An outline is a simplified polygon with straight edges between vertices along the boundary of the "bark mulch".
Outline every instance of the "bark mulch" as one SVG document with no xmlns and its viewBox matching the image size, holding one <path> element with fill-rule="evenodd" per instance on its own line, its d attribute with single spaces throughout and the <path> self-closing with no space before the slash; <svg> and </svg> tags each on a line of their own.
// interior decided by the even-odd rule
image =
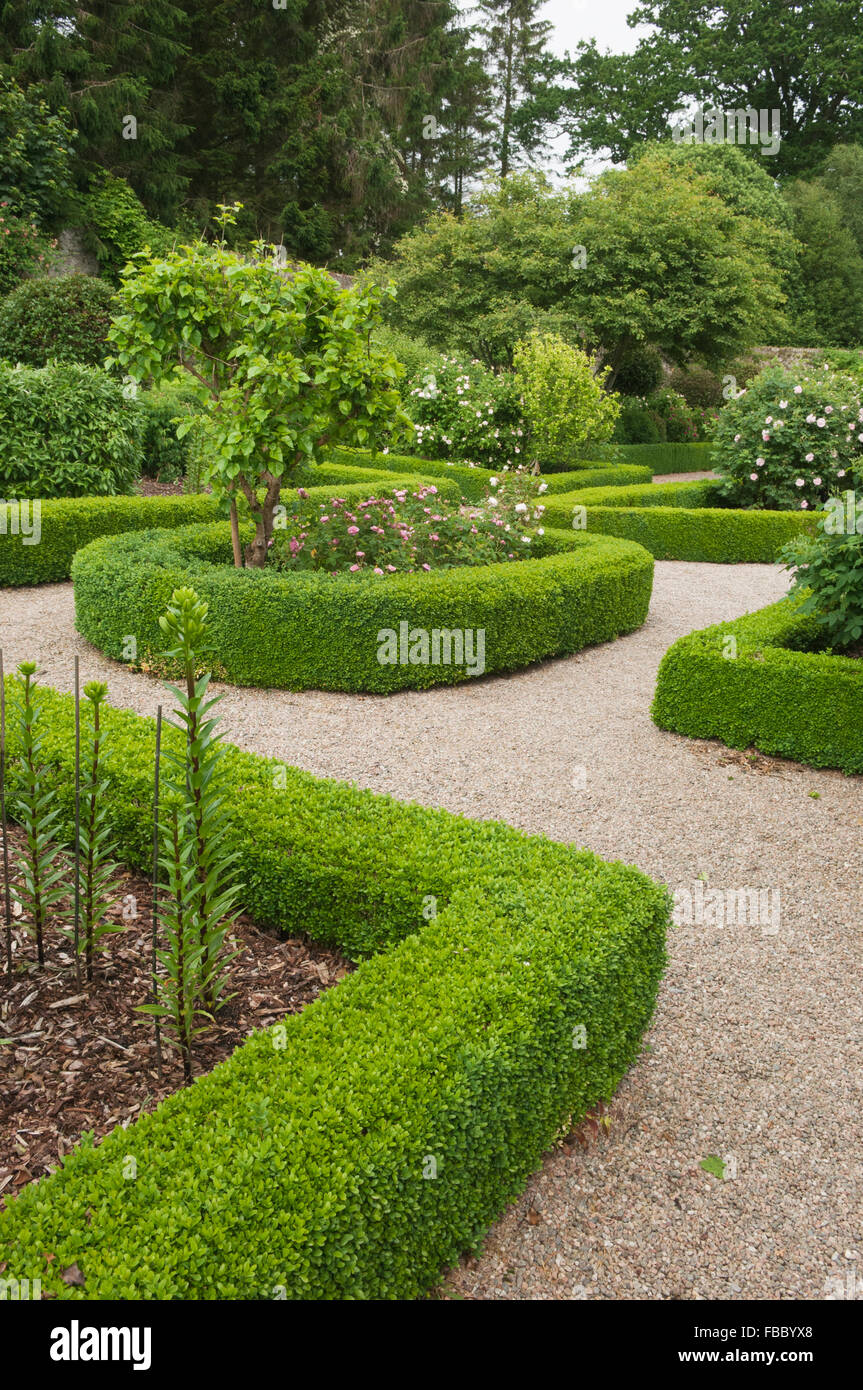
<svg viewBox="0 0 863 1390">
<path fill-rule="evenodd" d="M 148 1001 L 151 892 L 149 882 L 119 868 L 115 876 L 116 904 L 108 915 L 124 929 L 106 938 L 108 948 L 97 956 L 92 983 L 76 984 L 74 953 L 56 927 L 47 929 L 44 971 L 35 964 L 35 942 L 13 916 L 13 976 L 11 984 L 5 972 L 5 930 L 0 896 L 0 1204 L 25 1185 L 54 1169 L 89 1130 L 97 1141 L 119 1124 L 126 1125 L 183 1085 L 179 1054 L 163 1039 L 163 1076 L 159 1079 L 152 1020 L 134 1007 Z M 194 1075 L 209 1072 L 252 1032 L 299 1011 L 353 968 L 335 951 L 260 928 L 241 915 L 235 933 L 230 999 L 195 1045 Z M 10 854 L 21 848 L 24 839 L 17 827 L 10 827 Z M 138 916 L 124 922 L 124 901 Z"/>
</svg>

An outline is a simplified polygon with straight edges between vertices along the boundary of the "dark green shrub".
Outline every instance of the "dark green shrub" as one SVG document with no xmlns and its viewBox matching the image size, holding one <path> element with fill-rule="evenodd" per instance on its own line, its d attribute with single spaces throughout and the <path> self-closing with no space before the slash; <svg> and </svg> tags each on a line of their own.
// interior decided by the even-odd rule
<svg viewBox="0 0 863 1390">
<path fill-rule="evenodd" d="M 614 442 L 624 445 L 635 444 L 657 444 L 665 441 L 665 432 L 663 424 L 650 410 L 643 399 L 634 397 L 624 397 L 613 437 Z"/>
<path fill-rule="evenodd" d="M 663 368 L 661 356 L 656 348 L 648 346 L 634 348 L 625 356 L 614 381 L 614 389 L 623 396 L 642 397 L 649 396 L 661 386 L 663 378 Z"/>
<path fill-rule="evenodd" d="M 646 404 L 657 424 L 664 439 L 669 443 L 696 442 L 698 437 L 698 417 L 677 392 L 667 387 L 648 397 Z"/>
<path fill-rule="evenodd" d="M 181 385 L 171 385 L 139 392 L 135 398 L 141 417 L 142 475 L 165 482 L 173 482 L 187 475 L 193 460 L 196 438 L 194 431 L 179 439 L 177 433 L 177 422 L 185 416 L 197 413 L 199 402 L 195 394 Z"/>
<path fill-rule="evenodd" d="M 671 898 L 637 870 L 495 822 L 477 822 L 327 781 L 229 747 L 218 776 L 239 851 L 244 907 L 258 923 L 331 943 L 364 963 L 311 1006 L 247 1040 L 227 1061 L 126 1128 L 118 1126 L 99 1146 L 81 1145 L 52 1176 L 24 1188 L 0 1217 L 0 1264 L 60 1299 L 414 1299 L 467 1249 L 475 1249 L 494 1219 L 519 1193 L 562 1127 L 611 1095 L 638 1053 L 663 971 Z M 125 711 L 105 708 L 112 819 L 124 861 L 144 868 L 152 856 L 153 723 Z M 51 693 L 45 721 L 50 784 L 67 826 L 72 818 L 74 741 L 70 698 Z M 84 1283 L 65 1282 L 63 1273 L 76 1262 Z M 136 1155 L 138 1177 L 129 1181 L 123 1158 Z"/>
<path fill-rule="evenodd" d="M 813 615 L 804 614 L 796 600 L 785 600 L 730 622 L 691 633 L 670 646 L 660 665 L 652 713 L 656 725 L 691 737 L 720 739 L 732 748 L 756 747 L 764 753 L 781 756 L 818 767 L 838 768 L 849 774 L 863 774 L 863 661 L 822 652 L 826 634 Z M 799 519 L 795 514 L 763 513 L 751 515 L 774 521 Z"/>
<path fill-rule="evenodd" d="M 99 366 L 108 354 L 105 336 L 111 320 L 113 294 L 107 283 L 91 276 L 75 274 L 70 276 L 46 277 L 24 281 L 0 303 L 0 358 L 37 367 L 45 366 L 51 359 Z"/>
<path fill-rule="evenodd" d="M 706 368 L 693 365 L 685 368 L 674 368 L 669 381 L 670 388 L 684 399 L 690 407 L 704 409 L 721 408 L 724 403 L 722 381 L 715 373 Z"/>
<path fill-rule="evenodd" d="M 124 396 L 120 382 L 100 369 L 68 363 L 40 368 L 14 367 L 0 363 L 0 496 L 7 498 L 68 498 L 129 493 L 140 474 L 141 460 L 139 416 Z"/>
</svg>

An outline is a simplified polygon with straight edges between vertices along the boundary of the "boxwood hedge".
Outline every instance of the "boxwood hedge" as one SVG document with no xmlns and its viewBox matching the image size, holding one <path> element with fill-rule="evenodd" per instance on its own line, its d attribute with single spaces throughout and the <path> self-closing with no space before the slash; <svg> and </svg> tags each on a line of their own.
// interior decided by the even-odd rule
<svg viewBox="0 0 863 1390">
<path fill-rule="evenodd" d="M 838 768 L 847 773 L 863 773 L 863 661 L 816 650 L 823 641 L 823 631 L 813 618 L 799 614 L 795 602 L 787 599 L 736 620 L 697 631 L 673 643 L 660 664 L 652 714 L 659 727 L 695 737 L 720 739 L 733 748 L 753 747 L 815 766 Z"/>
<path fill-rule="evenodd" d="M 219 776 L 240 849 L 245 908 L 261 923 L 310 934 L 369 960 L 304 1011 L 251 1038 L 230 1059 L 99 1145 L 78 1147 L 53 1175 L 25 1188 L 0 1217 L 0 1265 L 10 1278 L 41 1278 L 44 1295 L 70 1300 L 403 1299 L 419 1296 L 466 1249 L 475 1248 L 493 1220 L 518 1193 L 561 1127 L 609 1096 L 638 1054 L 663 970 L 669 895 L 636 870 L 505 826 L 407 805 L 291 769 L 279 780 L 273 762 L 229 748 Z M 110 817 L 122 857 L 141 868 L 150 860 L 153 722 L 108 709 L 105 751 Z M 73 719 L 71 699 L 48 691 L 43 748 L 54 793 L 69 827 L 73 813 Z M 84 1283 L 65 1283 L 61 1273 L 74 1262 Z"/>
<path fill-rule="evenodd" d="M 500 471 L 449 463 L 439 460 L 427 460 L 406 455 L 374 454 L 370 452 L 345 448 L 337 448 L 332 451 L 332 463 L 418 474 L 432 478 L 445 477 L 457 480 L 466 499 L 475 502 L 484 499 L 491 477 L 500 476 Z M 635 465 L 597 464 L 571 472 L 542 474 L 548 493 L 567 492 L 574 488 L 611 487 L 650 483 L 652 474 L 649 468 Z"/>
<path fill-rule="evenodd" d="M 618 456 L 626 463 L 647 465 L 653 475 L 705 471 L 712 469 L 713 442 L 707 442 L 633 444 L 615 446 Z"/>
<path fill-rule="evenodd" d="M 551 527 L 573 526 L 576 507 L 585 507 L 586 532 L 612 535 L 638 542 L 657 559 L 722 563 L 774 563 L 787 540 L 813 530 L 818 517 L 815 513 L 743 510 L 687 505 L 652 505 L 653 496 L 639 497 L 636 505 L 615 505 L 617 490 L 600 489 L 592 497 L 581 491 L 549 498 L 545 517 Z M 705 484 L 696 483 L 667 485 L 671 489 L 700 488 Z M 652 485 L 657 493 L 665 492 L 665 485 Z M 620 489 L 621 493 L 641 493 L 637 489 Z M 597 506 L 596 495 L 601 494 L 602 504 Z M 677 490 L 672 496 L 686 496 Z"/>
<path fill-rule="evenodd" d="M 236 684 L 263 687 L 386 692 L 462 681 L 483 671 L 453 659 L 450 664 L 381 664 L 378 656 L 384 631 L 484 631 L 484 671 L 512 670 L 546 657 L 570 653 L 638 628 L 645 620 L 652 587 L 653 560 L 641 547 L 609 538 L 547 531 L 536 559 L 389 577 L 233 568 L 227 523 L 102 538 L 77 553 L 72 568 L 78 631 L 108 656 L 121 660 L 130 635 L 136 638 L 138 659 L 161 647 L 158 619 L 175 587 L 190 582 L 210 605 L 213 655 L 220 676 Z"/>
</svg>

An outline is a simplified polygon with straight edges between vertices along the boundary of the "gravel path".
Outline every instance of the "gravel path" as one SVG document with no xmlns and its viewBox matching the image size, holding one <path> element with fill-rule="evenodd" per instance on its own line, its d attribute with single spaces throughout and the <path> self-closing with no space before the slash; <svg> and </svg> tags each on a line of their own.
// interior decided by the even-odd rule
<svg viewBox="0 0 863 1390">
<path fill-rule="evenodd" d="M 552 1152 L 520 1201 L 496 1224 L 479 1261 L 467 1261 L 446 1280 L 452 1294 L 473 1299 L 825 1298 L 829 1278 L 863 1277 L 863 1207 L 860 1156 L 863 1137 L 863 992 L 861 988 L 860 844 L 863 809 L 860 780 L 761 758 L 752 763 L 714 743 L 693 742 L 655 729 L 648 714 L 658 660 L 675 637 L 781 597 L 787 579 L 774 567 L 659 563 L 649 620 L 638 633 L 576 656 L 464 687 L 382 697 L 228 690 L 222 706 L 234 742 L 325 775 L 476 817 L 493 817 L 636 864 L 670 886 L 781 889 L 781 924 L 775 936 L 754 925 L 682 925 L 670 939 L 670 964 L 646 1050 L 610 1106 L 608 1133 Z M 158 683 L 109 664 L 73 633 L 71 586 L 0 592 L 0 629 L 8 666 L 26 657 L 39 658 L 49 684 L 69 689 L 74 651 L 80 651 L 84 679 L 104 675 L 114 701 L 152 715 L 158 698 Z M 737 1176 L 722 1182 L 699 1166 L 708 1155 L 719 1155 Z"/>
</svg>

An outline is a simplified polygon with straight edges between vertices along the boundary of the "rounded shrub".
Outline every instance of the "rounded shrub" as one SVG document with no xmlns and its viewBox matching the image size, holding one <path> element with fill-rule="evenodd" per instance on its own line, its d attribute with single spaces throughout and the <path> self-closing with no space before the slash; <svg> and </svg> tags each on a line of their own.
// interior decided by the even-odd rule
<svg viewBox="0 0 863 1390">
<path fill-rule="evenodd" d="M 663 368 L 661 356 L 655 347 L 642 346 L 633 349 L 625 356 L 615 378 L 614 389 L 624 396 L 648 396 L 661 387 L 663 376 Z"/>
<path fill-rule="evenodd" d="M 620 414 L 616 423 L 613 438 L 616 443 L 628 445 L 635 444 L 657 444 L 665 442 L 666 437 L 663 424 L 649 409 L 645 401 L 639 398 L 626 396 L 622 400 Z"/>
<path fill-rule="evenodd" d="M 119 381 L 97 368 L 67 363 L 32 369 L 0 363 L 0 496 L 7 498 L 65 498 L 129 493 L 141 470 L 140 425 L 138 412 L 130 407 Z"/>
<path fill-rule="evenodd" d="M 690 407 L 702 409 L 720 408 L 724 402 L 722 392 L 722 382 L 717 374 L 706 368 L 693 365 L 684 368 L 674 368 L 669 381 L 670 388 L 684 399 Z"/>
<path fill-rule="evenodd" d="M 196 393 L 179 384 L 168 385 L 139 392 L 135 399 L 141 418 L 142 471 L 144 476 L 164 482 L 173 482 L 187 475 L 191 466 L 197 438 L 194 430 L 179 438 L 177 433 L 178 423 L 182 418 L 200 411 L 200 398 Z"/>
<path fill-rule="evenodd" d="M 640 627 L 646 616 L 652 586 L 653 560 L 640 546 L 606 537 L 547 532 L 540 540 L 543 554 L 537 559 L 387 576 L 304 571 L 293 573 L 233 568 L 227 523 L 131 534 L 95 542 L 77 553 L 72 565 L 78 631 L 113 659 L 122 658 L 129 634 L 135 634 L 139 658 L 162 650 L 158 618 L 175 588 L 191 584 L 211 606 L 213 663 L 220 676 L 236 684 L 273 688 L 387 692 L 457 682 L 495 671 L 516 669 L 548 657 L 570 653 Z"/>
<path fill-rule="evenodd" d="M 108 353 L 106 334 L 111 321 L 113 295 L 110 287 L 98 278 L 81 274 L 47 277 L 24 281 L 0 303 L 0 358 L 37 367 L 46 365 L 50 360 L 71 361 L 93 366 L 100 365 Z"/>
<path fill-rule="evenodd" d="M 851 382 L 823 370 L 809 376 L 777 366 L 766 370 L 720 412 L 711 464 L 721 477 L 716 489 L 730 506 L 774 509 L 815 510 L 829 498 L 850 488 L 859 475 L 863 458 L 863 410 L 859 391 Z"/>
</svg>

